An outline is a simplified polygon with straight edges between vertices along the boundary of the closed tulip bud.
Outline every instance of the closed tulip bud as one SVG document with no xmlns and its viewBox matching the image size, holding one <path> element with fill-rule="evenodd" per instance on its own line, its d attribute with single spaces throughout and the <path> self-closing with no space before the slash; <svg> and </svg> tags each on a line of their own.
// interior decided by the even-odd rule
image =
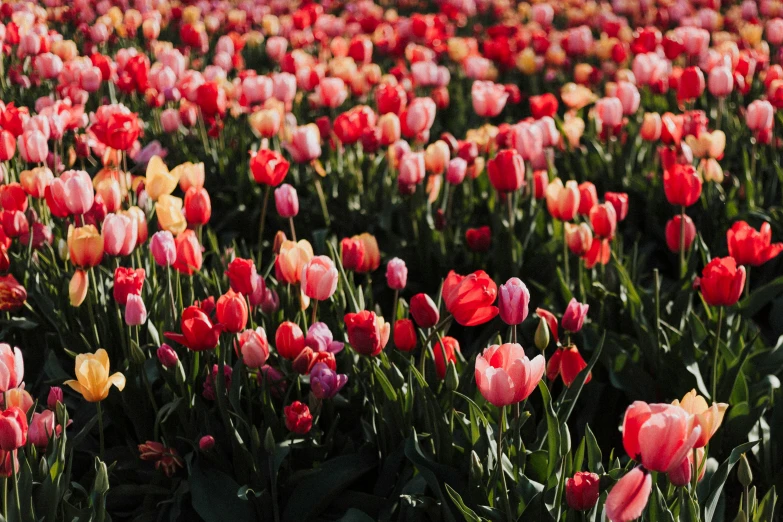
<svg viewBox="0 0 783 522">
<path fill-rule="evenodd" d="M 588 216 L 593 207 L 597 205 L 598 199 L 597 190 L 594 184 L 590 182 L 584 182 L 578 185 L 580 195 L 578 211 L 579 215 Z"/>
<path fill-rule="evenodd" d="M 615 233 L 617 224 L 617 215 L 614 207 L 609 203 L 603 203 L 592 208 L 589 214 L 590 222 L 597 237 L 602 238 L 612 239 Z"/>
<path fill-rule="evenodd" d="M 215 445 L 215 440 L 213 436 L 209 435 L 204 435 L 206 436 L 201 437 L 199 441 L 199 449 L 204 452 L 207 452 L 213 449 Z"/>
<path fill-rule="evenodd" d="M 732 306 L 738 301 L 744 287 L 746 275 L 746 271 L 744 266 L 737 267 L 736 259 L 731 257 L 713 258 L 703 271 L 698 283 L 705 301 L 710 306 Z"/>
<path fill-rule="evenodd" d="M 267 288 L 264 292 L 263 299 L 261 303 L 261 309 L 264 314 L 270 315 L 275 313 L 279 308 L 279 296 L 273 289 Z"/>
<path fill-rule="evenodd" d="M 455 338 L 448 336 L 444 336 L 441 341 L 435 344 L 432 348 L 435 367 L 437 377 L 441 380 L 445 379 L 447 370 L 447 365 L 451 365 L 456 364 L 456 353 L 460 352 L 460 346 L 458 342 Z"/>
<path fill-rule="evenodd" d="M 86 297 L 89 286 L 89 278 L 86 272 L 82 270 L 77 270 L 72 277 L 69 283 L 69 297 L 71 305 L 78 308 L 83 302 Z"/>
<path fill-rule="evenodd" d="M 296 401 L 284 408 L 285 422 L 286 428 L 290 431 L 296 434 L 303 435 L 309 432 L 312 427 L 313 418 L 307 405 L 299 401 Z"/>
<path fill-rule="evenodd" d="M 565 223 L 565 235 L 567 244 L 570 251 L 577 256 L 584 256 L 589 250 L 593 241 L 593 234 L 590 226 L 585 223 L 582 223 L 578 225 L 570 223 Z"/>
<path fill-rule="evenodd" d="M 452 391 L 456 391 L 459 386 L 459 375 L 455 363 L 450 361 L 447 367 L 445 381 L 446 389 Z"/>
<path fill-rule="evenodd" d="M 540 318 L 534 337 L 534 343 L 536 347 L 540 350 L 544 351 L 548 347 L 550 340 L 550 335 L 549 328 L 544 318 Z"/>
<path fill-rule="evenodd" d="M 436 305 L 429 295 L 422 293 L 412 296 L 410 303 L 410 312 L 417 325 L 421 328 L 429 328 L 436 325 L 439 320 L 439 311 Z"/>
<path fill-rule="evenodd" d="M 394 343 L 396 348 L 405 352 L 409 352 L 415 349 L 417 345 L 417 338 L 415 328 L 412 320 L 408 319 L 400 319 L 395 322 L 394 329 Z"/>
<path fill-rule="evenodd" d="M 276 209 L 279 215 L 284 218 L 291 218 L 296 216 L 299 211 L 299 202 L 296 189 L 288 184 L 282 184 L 279 188 L 275 189 L 274 193 Z"/>
<path fill-rule="evenodd" d="M 683 246 L 688 252 L 696 236 L 696 229 L 694 224 L 690 217 L 685 214 L 685 224 L 683 228 L 681 225 L 682 216 L 676 215 L 667 222 L 665 229 L 665 237 L 667 246 L 672 253 L 679 253 L 681 246 L 681 231 L 683 231 L 685 239 Z"/>
<path fill-rule="evenodd" d="M 494 188 L 500 192 L 512 192 L 521 188 L 525 183 L 525 167 L 523 157 L 514 149 L 507 149 L 501 151 L 493 158 L 487 164 L 489 178 Z"/>
<path fill-rule="evenodd" d="M 51 410 L 56 411 L 57 405 L 59 403 L 63 403 L 63 391 L 59 386 L 54 386 L 50 388 L 47 398 L 47 408 Z"/>
<path fill-rule="evenodd" d="M 589 305 L 580 303 L 574 298 L 572 298 L 568 305 L 561 321 L 561 324 L 565 330 L 573 333 L 580 332 L 589 309 Z"/>
<path fill-rule="evenodd" d="M 448 146 L 443 140 L 438 140 L 427 147 L 424 158 L 426 171 L 432 174 L 440 174 L 445 170 L 450 158 L 450 151 Z"/>
<path fill-rule="evenodd" d="M 461 184 L 465 177 L 467 170 L 467 161 L 460 157 L 450 159 L 446 173 L 446 182 L 452 185 L 457 185 Z"/>
<path fill-rule="evenodd" d="M 711 94 L 719 98 L 723 98 L 729 95 L 733 91 L 734 85 L 734 81 L 733 74 L 730 68 L 726 66 L 717 66 L 711 70 L 708 76 L 708 89 Z"/>
<path fill-rule="evenodd" d="M 390 288 L 397 291 L 402 290 L 405 288 L 407 280 L 408 272 L 405 262 L 401 259 L 397 258 L 392 258 L 387 264 L 386 276 L 387 284 Z"/>
<path fill-rule="evenodd" d="M 746 113 L 746 123 L 749 129 L 753 131 L 758 132 L 772 128 L 774 123 L 774 114 L 775 110 L 772 104 L 767 100 L 755 100 L 749 104 Z"/>
<path fill-rule="evenodd" d="M 0 449 L 7 451 L 14 451 L 26 444 L 28 432 L 28 424 L 26 414 L 19 408 L 14 406 L 8 408 L 0 413 Z"/>
<path fill-rule="evenodd" d="M 527 317 L 530 298 L 529 292 L 525 284 L 519 278 L 511 278 L 505 284 L 500 285 L 498 294 L 499 298 L 499 315 L 504 322 L 509 325 L 517 325 L 522 323 Z"/>
<path fill-rule="evenodd" d="M 738 465 L 737 475 L 740 483 L 745 489 L 749 488 L 753 481 L 753 474 L 749 463 L 746 454 L 743 453 L 740 458 L 740 461 Z"/>
<path fill-rule="evenodd" d="M 288 321 L 281 323 L 275 334 L 275 342 L 276 348 L 280 356 L 286 359 L 293 361 L 301 352 L 305 347 L 305 337 L 300 327 L 295 323 Z"/>
<path fill-rule="evenodd" d="M 157 349 L 156 354 L 157 357 L 162 366 L 168 369 L 174 368 L 178 365 L 179 361 L 178 355 L 174 349 L 169 345 L 164 343 Z"/>
<path fill-rule="evenodd" d="M 642 125 L 640 130 L 640 134 L 643 140 L 648 141 L 656 141 L 660 138 L 662 131 L 662 122 L 661 115 L 657 113 L 645 113 Z"/>
<path fill-rule="evenodd" d="M 186 191 L 184 202 L 184 214 L 189 224 L 203 225 L 209 222 L 212 210 L 210 197 L 206 189 L 192 186 Z"/>
<path fill-rule="evenodd" d="M 69 226 L 67 243 L 71 261 L 77 266 L 89 268 L 98 265 L 102 259 L 104 251 L 104 242 L 103 238 L 98 232 L 95 226 L 91 225 L 76 228 Z"/>
<path fill-rule="evenodd" d="M 125 323 L 129 326 L 138 326 L 147 321 L 147 310 L 141 297 L 137 295 L 129 295 L 127 299 L 125 311 Z"/>
<path fill-rule="evenodd" d="M 167 267 L 173 265 L 176 260 L 177 252 L 174 238 L 171 232 L 167 231 L 159 231 L 154 234 L 150 242 L 150 247 L 154 260 L 158 265 Z"/>
<path fill-rule="evenodd" d="M 247 305 L 243 296 L 230 289 L 218 299 L 216 309 L 218 322 L 222 324 L 227 332 L 238 333 L 244 329 L 247 323 L 248 317 Z"/>
<path fill-rule="evenodd" d="M 566 503 L 572 509 L 580 511 L 585 511 L 590 509 L 597 503 L 600 492 L 600 480 L 597 474 L 589 472 L 578 472 L 572 477 L 566 480 Z"/>
<path fill-rule="evenodd" d="M 692 165 L 676 164 L 670 168 L 665 170 L 663 184 L 666 197 L 670 204 L 675 205 L 679 205 L 687 207 L 693 205 L 700 197 L 702 190 L 702 182 L 697 173 Z"/>
</svg>

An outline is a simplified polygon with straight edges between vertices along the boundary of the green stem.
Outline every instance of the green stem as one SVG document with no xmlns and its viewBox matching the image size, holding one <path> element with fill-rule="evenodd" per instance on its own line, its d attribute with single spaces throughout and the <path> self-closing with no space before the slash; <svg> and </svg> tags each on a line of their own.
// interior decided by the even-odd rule
<svg viewBox="0 0 783 522">
<path fill-rule="evenodd" d="M 685 273 L 685 218 L 686 220 L 685 208 L 686 207 L 682 206 L 680 216 L 681 218 L 680 223 L 679 260 L 680 274 L 680 278 L 684 277 Z"/>
<path fill-rule="evenodd" d="M 16 507 L 17 515 L 21 520 L 21 514 L 22 514 L 20 498 L 19 494 L 18 475 L 18 465 L 17 460 L 18 450 L 14 450 L 13 454 L 11 457 L 13 473 L 14 481 L 15 505 Z"/>
<path fill-rule="evenodd" d="M 263 243 L 263 237 L 264 233 L 267 210 L 271 189 L 271 185 L 266 185 L 264 195 L 260 219 L 259 229 L 258 250 L 258 259 L 259 265 L 262 259 Z"/>
<path fill-rule="evenodd" d="M 96 402 L 97 412 L 98 425 L 99 429 L 99 455 L 101 460 L 105 459 L 104 458 L 104 450 L 105 446 L 104 439 L 104 428 L 102 411 L 101 402 Z"/>
<path fill-rule="evenodd" d="M 568 256 L 569 252 L 566 237 L 565 226 L 565 222 L 563 225 L 563 256 L 564 276 L 567 287 L 570 288 L 570 275 L 569 258 Z"/>
<path fill-rule="evenodd" d="M 506 520 L 509 522 L 513 522 L 505 475 L 502 464 L 502 458 L 503 454 L 502 449 L 503 426 L 505 421 L 506 413 L 506 408 L 504 405 L 501 409 L 498 425 L 497 450 L 497 461 L 498 471 L 500 475 L 502 492 L 500 496 L 503 503 L 503 508 L 506 514 Z"/>
<path fill-rule="evenodd" d="M 322 212 L 326 226 L 329 227 L 330 225 L 330 218 L 328 212 L 326 201 L 321 182 L 317 173 L 316 173 L 314 178 L 316 190 L 318 195 Z"/>
<path fill-rule="evenodd" d="M 7 499 L 8 479 L 3 477 L 3 493 L 2 504 L 3 516 L 6 521 L 8 518 Z"/>
<path fill-rule="evenodd" d="M 711 398 L 714 403 L 718 402 L 717 397 L 718 366 L 719 362 L 719 349 L 724 310 L 721 306 L 718 311 L 718 316 L 717 321 L 714 352 L 713 357 L 712 395 Z"/>
</svg>

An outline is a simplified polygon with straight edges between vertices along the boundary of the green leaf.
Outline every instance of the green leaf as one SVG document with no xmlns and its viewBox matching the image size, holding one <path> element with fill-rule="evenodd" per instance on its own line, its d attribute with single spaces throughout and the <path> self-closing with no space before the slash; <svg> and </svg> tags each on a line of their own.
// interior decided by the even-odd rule
<svg viewBox="0 0 783 522">
<path fill-rule="evenodd" d="M 728 477 L 729 473 L 739 460 L 742 454 L 747 452 L 757 445 L 759 441 L 752 441 L 740 445 L 734 448 L 729 456 L 719 467 L 713 475 L 710 481 L 710 492 L 704 505 L 704 522 L 712 522 L 716 510 L 720 499 L 723 488 Z"/>
<path fill-rule="evenodd" d="M 543 400 L 546 419 L 546 433 L 543 435 L 547 443 L 548 453 L 547 478 L 551 476 L 557 465 L 560 456 L 559 452 L 560 446 L 559 426 L 557 417 L 552 406 L 551 395 L 543 379 L 538 383 L 538 387 L 541 392 Z M 539 443 L 539 447 L 543 447 L 543 440 Z"/>
<path fill-rule="evenodd" d="M 213 469 L 202 469 L 199 465 L 195 465 L 191 468 L 190 483 L 193 508 L 205 522 L 223 522 L 227 520 L 234 522 L 252 522 L 256 519 L 255 514 L 250 502 L 240 499 L 238 495 L 240 487 L 231 477 L 220 471 Z"/>
<path fill-rule="evenodd" d="M 373 371 L 382 389 L 388 400 L 395 402 L 398 400 L 397 394 L 389 380 L 381 368 L 372 363 Z"/>
<path fill-rule="evenodd" d="M 776 489 L 774 485 L 764 497 L 753 514 L 753 522 L 764 522 L 773 520 L 773 515 L 775 511 L 775 505 L 777 500 Z"/>
<path fill-rule="evenodd" d="M 585 439 L 587 447 L 588 461 L 588 469 L 592 472 L 600 474 L 604 472 L 602 461 L 602 454 L 595 437 L 588 424 L 585 429 Z"/>
<path fill-rule="evenodd" d="M 783 292 L 783 276 L 781 276 L 754 291 L 747 297 L 741 300 L 738 304 L 739 309 L 745 317 L 749 318 L 754 316 L 765 306 L 772 300 Z"/>
<path fill-rule="evenodd" d="M 466 521 L 467 522 L 481 522 L 481 518 L 471 509 L 465 504 L 462 498 L 457 491 L 447 484 L 445 484 L 445 488 L 451 499 L 463 515 Z"/>
<path fill-rule="evenodd" d="M 368 453 L 354 453 L 336 457 L 326 461 L 314 472 L 298 483 L 287 503 L 282 519 L 285 522 L 303 521 L 312 519 L 330 504 L 332 500 L 351 484 L 373 469 L 377 465 L 376 458 Z M 220 520 L 232 520 L 229 516 Z"/>
<path fill-rule="evenodd" d="M 586 368 L 580 372 L 567 390 L 557 413 L 558 419 L 560 423 L 566 423 L 568 420 L 583 388 L 587 377 L 594 367 L 600 357 L 606 337 L 606 332 L 604 332 L 599 343 L 595 349 Z"/>
<path fill-rule="evenodd" d="M 374 522 L 374 519 L 362 511 L 354 508 L 350 508 L 343 517 L 338 520 L 338 522 Z"/>
</svg>

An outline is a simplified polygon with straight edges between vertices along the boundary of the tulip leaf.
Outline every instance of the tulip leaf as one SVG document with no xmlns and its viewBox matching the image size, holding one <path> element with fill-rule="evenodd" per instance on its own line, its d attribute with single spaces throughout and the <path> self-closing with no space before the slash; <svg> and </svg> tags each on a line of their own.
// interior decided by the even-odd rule
<svg viewBox="0 0 783 522">
<path fill-rule="evenodd" d="M 466 521 L 467 522 L 481 522 L 482 519 L 471 509 L 465 504 L 462 498 L 457 491 L 453 489 L 449 484 L 445 484 L 445 488 L 449 496 L 462 514 Z"/>
<path fill-rule="evenodd" d="M 704 522 L 712 522 L 720 500 L 723 488 L 731 470 L 736 464 L 744 453 L 748 452 L 756 446 L 759 441 L 755 440 L 740 445 L 734 448 L 729 456 L 718 468 L 713 475 L 710 481 L 710 492 L 708 497 L 704 504 Z"/>
<path fill-rule="evenodd" d="M 775 507 L 777 500 L 776 488 L 773 485 L 772 487 L 763 498 L 759 504 L 753 515 L 753 522 L 764 522 L 773 520 L 773 516 L 775 512 Z"/>
<path fill-rule="evenodd" d="M 255 520 L 254 513 L 250 502 L 243 500 L 239 497 L 240 487 L 231 477 L 220 471 L 212 469 L 203 469 L 197 464 L 191 468 L 190 482 L 193 508 L 205 522 L 220 522 L 226 520 L 241 522 Z"/>
<path fill-rule="evenodd" d="M 753 318 L 762 308 L 779 295 L 783 293 L 783 276 L 781 276 L 755 290 L 747 297 L 743 299 L 738 303 L 738 307 L 745 318 Z"/>
<path fill-rule="evenodd" d="M 389 401 L 396 402 L 398 398 L 397 394 L 387 376 L 379 366 L 372 363 L 373 371 L 386 397 Z"/>
<path fill-rule="evenodd" d="M 597 362 L 601 354 L 606 338 L 606 332 L 604 332 L 599 343 L 595 349 L 587 365 L 576 377 L 568 388 L 562 401 L 558 409 L 557 415 L 560 423 L 566 423 L 570 416 L 578 399 L 587 378 Z"/>
<path fill-rule="evenodd" d="M 547 477 L 550 477 L 556 468 L 559 459 L 560 441 L 558 420 L 553 408 L 551 398 L 550 392 L 543 379 L 537 384 L 542 395 L 544 406 L 546 421 L 546 430 L 540 443 L 539 448 L 543 447 L 545 439 L 548 449 Z M 542 436 L 541 430 L 539 428 L 539 436 Z"/>
<path fill-rule="evenodd" d="M 588 424 L 585 428 L 585 435 L 584 439 L 587 447 L 588 463 L 588 468 L 591 472 L 601 474 L 604 470 L 602 462 L 602 453 L 595 437 Z"/>
</svg>

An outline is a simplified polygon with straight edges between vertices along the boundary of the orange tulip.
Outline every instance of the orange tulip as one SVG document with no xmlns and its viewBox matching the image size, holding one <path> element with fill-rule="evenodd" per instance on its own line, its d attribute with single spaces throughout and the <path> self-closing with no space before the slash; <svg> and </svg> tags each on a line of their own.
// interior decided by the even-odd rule
<svg viewBox="0 0 783 522">
<path fill-rule="evenodd" d="M 91 225 L 75 228 L 71 225 L 68 230 L 67 243 L 71 260 L 75 265 L 83 267 L 92 267 L 98 265 L 102 260 L 104 249 L 104 240 L 95 226 Z"/>
</svg>

